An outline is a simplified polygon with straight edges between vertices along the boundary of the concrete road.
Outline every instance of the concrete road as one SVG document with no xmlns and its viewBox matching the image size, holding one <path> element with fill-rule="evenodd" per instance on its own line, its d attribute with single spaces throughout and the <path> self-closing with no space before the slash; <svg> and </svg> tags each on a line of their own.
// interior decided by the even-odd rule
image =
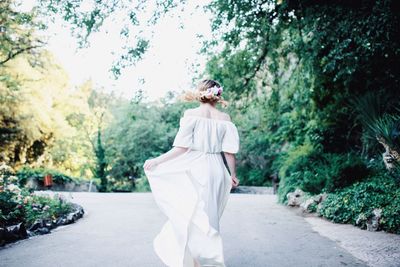
<svg viewBox="0 0 400 267">
<path fill-rule="evenodd" d="M 152 241 L 167 218 L 158 209 L 150 193 L 107 193 L 103 194 L 93 193 L 72 193 L 73 201 L 82 205 L 85 209 L 86 213 L 83 218 L 74 224 L 57 228 L 47 235 L 38 236 L 9 245 L 0 250 L 0 267 L 67 267 L 85 267 L 89 266 L 104 267 L 118 267 L 122 266 L 143 267 L 160 267 L 164 266 L 152 249 Z M 304 218 L 276 203 L 275 195 L 230 194 L 230 198 L 221 222 L 221 234 L 224 241 L 225 260 L 227 267 L 283 267 L 290 266 L 303 267 L 368 266 L 344 250 L 335 242 L 318 234 Z"/>
</svg>

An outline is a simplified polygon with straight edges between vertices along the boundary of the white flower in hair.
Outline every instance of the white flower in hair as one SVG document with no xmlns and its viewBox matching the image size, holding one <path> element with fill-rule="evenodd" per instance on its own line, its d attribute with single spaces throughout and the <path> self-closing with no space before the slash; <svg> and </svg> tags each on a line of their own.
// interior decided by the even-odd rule
<svg viewBox="0 0 400 267">
<path fill-rule="evenodd" d="M 223 90 L 223 89 L 222 87 L 212 86 L 214 87 L 210 88 L 212 92 L 215 96 L 217 96 L 221 95 L 221 94 Z"/>
<path fill-rule="evenodd" d="M 212 89 L 210 88 L 208 88 L 207 91 L 206 96 L 210 98 L 212 97 L 213 93 Z"/>
<path fill-rule="evenodd" d="M 201 96 L 204 96 L 209 99 L 213 97 L 211 96 L 217 96 L 221 95 L 221 94 L 223 90 L 223 89 L 224 88 L 215 86 L 210 88 L 209 88 L 205 91 L 201 93 Z"/>
</svg>

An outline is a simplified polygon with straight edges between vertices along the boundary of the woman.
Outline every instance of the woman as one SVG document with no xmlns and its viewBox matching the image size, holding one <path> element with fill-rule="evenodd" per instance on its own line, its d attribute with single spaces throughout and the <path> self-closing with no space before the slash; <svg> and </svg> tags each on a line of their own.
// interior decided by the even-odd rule
<svg viewBox="0 0 400 267">
<path fill-rule="evenodd" d="M 216 103 L 227 104 L 221 96 L 223 88 L 215 80 L 204 80 L 198 86 L 194 92 L 187 92 L 184 96 L 184 100 L 198 100 L 201 104 L 196 108 L 186 110 L 180 121 L 180 126 L 171 150 L 155 158 L 147 160 L 143 166 L 155 200 L 160 209 L 168 218 L 160 233 L 155 238 L 153 244 L 155 252 L 167 266 L 174 267 L 213 266 L 225 266 L 224 261 L 222 241 L 219 231 L 219 222 L 228 199 L 231 188 L 238 186 L 239 182 L 236 176 L 236 163 L 235 154 L 239 149 L 239 136 L 235 124 L 230 120 L 230 116 L 216 109 Z M 230 172 L 225 166 L 221 151 L 224 155 Z"/>
</svg>

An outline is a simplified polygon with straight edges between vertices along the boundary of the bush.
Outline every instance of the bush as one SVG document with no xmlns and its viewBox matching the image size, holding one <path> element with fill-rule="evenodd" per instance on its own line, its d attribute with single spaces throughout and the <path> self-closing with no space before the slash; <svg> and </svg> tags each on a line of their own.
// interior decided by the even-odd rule
<svg viewBox="0 0 400 267">
<path fill-rule="evenodd" d="M 135 185 L 135 192 L 150 192 L 151 190 L 148 180 L 146 176 L 144 176 L 139 179 L 136 180 Z"/>
<path fill-rule="evenodd" d="M 0 227 L 17 224 L 17 223 L 24 222 L 29 229 L 30 224 L 33 224 L 38 219 L 49 219 L 51 220 L 68 213 L 73 209 L 72 204 L 68 202 L 60 195 L 56 194 L 52 197 L 46 196 L 35 195 L 27 189 L 21 188 L 17 185 L 18 177 L 12 175 L 12 171 L 9 166 L 2 164 L 0 167 Z"/>
<path fill-rule="evenodd" d="M 373 209 L 382 209 L 382 216 L 379 222 L 380 226 L 380 230 L 400 234 L 400 191 L 399 186 L 395 180 L 390 176 L 386 174 L 375 174 L 362 182 L 358 182 L 346 188 L 336 190 L 328 195 L 324 202 L 322 202 L 321 207 L 317 212 L 328 219 L 338 223 L 350 223 L 354 225 L 358 225 L 362 228 L 366 228 L 366 222 L 372 215 Z"/>
<path fill-rule="evenodd" d="M 132 192 L 134 189 L 133 183 L 130 181 L 115 181 L 110 184 L 110 182 L 107 189 L 108 192 Z"/>
<path fill-rule="evenodd" d="M 19 202 L 17 198 L 17 194 L 13 192 L 8 190 L 2 191 L 0 189 L 0 227 L 2 226 L 6 226 L 16 224 L 22 221 L 24 221 L 25 215 L 25 211 L 23 207 Z"/>
<path fill-rule="evenodd" d="M 28 226 L 32 224 L 39 219 L 50 219 L 52 220 L 69 213 L 73 211 L 72 204 L 66 201 L 62 195 L 56 194 L 52 197 L 48 196 L 44 196 L 31 194 L 32 195 L 26 195 L 23 200 L 25 205 L 24 204 L 25 212 L 25 221 Z"/>
<path fill-rule="evenodd" d="M 326 178 L 326 182 L 324 188 L 326 191 L 331 192 L 338 188 L 343 188 L 349 186 L 358 181 L 360 181 L 369 175 L 369 171 L 363 159 L 357 155 L 353 153 L 349 153 L 347 154 L 324 154 L 316 170 L 316 173 L 322 175 Z"/>
<path fill-rule="evenodd" d="M 302 187 L 302 183 L 303 171 L 309 162 L 310 156 L 314 154 L 314 148 L 311 144 L 307 143 L 306 144 L 296 147 L 288 152 L 286 155 L 281 156 L 279 160 L 275 163 L 279 168 L 279 173 L 280 181 L 278 189 L 279 202 L 286 202 L 286 197 L 287 193 L 294 191 L 298 187 Z"/>
<path fill-rule="evenodd" d="M 20 186 L 24 186 L 27 182 L 29 179 L 33 179 L 37 180 L 39 184 L 43 184 L 43 179 L 45 175 L 50 174 L 52 175 L 53 181 L 56 184 L 64 184 L 69 182 L 73 182 L 79 180 L 78 178 L 75 178 L 64 174 L 56 170 L 44 168 L 37 168 L 33 169 L 29 167 L 25 166 L 24 167 L 17 171 L 16 175 L 18 178 L 18 182 Z"/>
<path fill-rule="evenodd" d="M 317 194 L 323 192 L 331 192 L 338 188 L 343 188 L 363 179 L 368 176 L 369 172 L 367 166 L 359 156 L 353 153 L 344 154 L 330 153 L 324 153 L 308 144 L 304 144 L 295 148 L 287 153 L 283 160 L 279 171 L 280 177 L 280 181 L 278 193 L 280 203 L 286 202 L 286 194 L 293 191 L 298 187 L 305 191 L 313 194 Z"/>
</svg>

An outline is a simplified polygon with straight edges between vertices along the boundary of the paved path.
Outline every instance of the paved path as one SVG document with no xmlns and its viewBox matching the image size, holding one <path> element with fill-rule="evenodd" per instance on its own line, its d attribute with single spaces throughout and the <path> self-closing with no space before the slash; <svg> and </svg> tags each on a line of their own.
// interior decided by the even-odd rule
<svg viewBox="0 0 400 267">
<path fill-rule="evenodd" d="M 127 266 L 138 267 L 164 267 L 152 249 L 152 240 L 161 228 L 166 219 L 158 209 L 150 193 L 103 194 L 93 193 L 72 193 L 73 201 L 84 206 L 86 213 L 77 223 L 55 229 L 48 235 L 38 236 L 9 245 L 0 250 L 0 267 L 17 267 L 82 267 L 90 266 L 103 267 L 123 267 Z M 221 232 L 224 243 L 225 258 L 227 267 L 306 267 L 367 266 L 344 250 L 335 242 L 318 234 L 304 218 L 297 215 L 283 206 L 276 204 L 276 200 L 274 195 L 231 194 L 229 201 L 221 222 Z"/>
</svg>

